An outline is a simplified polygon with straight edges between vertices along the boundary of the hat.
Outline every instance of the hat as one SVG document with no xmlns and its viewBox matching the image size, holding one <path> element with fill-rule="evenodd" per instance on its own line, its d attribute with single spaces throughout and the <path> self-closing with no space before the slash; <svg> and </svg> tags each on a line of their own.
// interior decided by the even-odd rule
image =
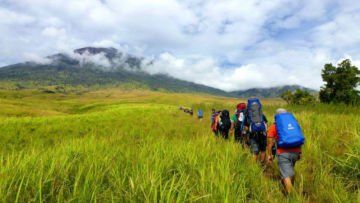
<svg viewBox="0 0 360 203">
<path fill-rule="evenodd" d="M 282 108 L 278 108 L 276 111 L 276 115 L 277 114 L 287 113 L 287 110 Z"/>
</svg>

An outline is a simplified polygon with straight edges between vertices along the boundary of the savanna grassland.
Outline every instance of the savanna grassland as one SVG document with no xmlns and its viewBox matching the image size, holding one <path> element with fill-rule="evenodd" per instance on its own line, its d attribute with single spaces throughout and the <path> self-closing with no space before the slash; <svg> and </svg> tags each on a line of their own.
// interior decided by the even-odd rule
<svg viewBox="0 0 360 203">
<path fill-rule="evenodd" d="M 264 100 L 264 111 L 270 121 L 273 121 L 273 113 L 277 107 L 284 106 L 293 112 L 299 121 L 306 137 L 306 143 L 303 148 L 302 160 L 297 163 L 295 188 L 297 192 L 289 196 L 284 196 L 275 166 L 264 168 L 253 162 L 248 151 L 243 149 L 232 141 L 225 141 L 215 138 L 209 130 L 211 108 L 227 108 L 233 111 L 235 104 L 240 100 L 203 95 L 166 93 L 143 90 L 106 89 L 93 91 L 74 91 L 66 93 L 57 93 L 38 90 L 8 90 L 2 89 L 0 95 L 0 201 L 5 202 L 134 202 L 196 202 L 285 202 L 360 202 L 360 107 L 354 107 L 327 105 L 297 106 L 287 106 L 280 100 Z M 202 122 L 178 110 L 179 105 L 205 109 L 205 118 Z"/>
</svg>

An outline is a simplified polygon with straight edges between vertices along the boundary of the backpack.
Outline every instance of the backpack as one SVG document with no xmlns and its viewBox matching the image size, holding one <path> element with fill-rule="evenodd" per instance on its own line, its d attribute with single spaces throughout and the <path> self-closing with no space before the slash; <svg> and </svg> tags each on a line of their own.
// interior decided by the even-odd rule
<svg viewBox="0 0 360 203">
<path fill-rule="evenodd" d="M 305 139 L 301 130 L 301 128 L 292 113 L 282 113 L 276 115 L 275 118 L 276 127 L 279 138 L 277 145 L 281 148 L 291 148 L 303 146 Z"/>
<path fill-rule="evenodd" d="M 246 110 L 237 110 L 236 115 L 237 121 L 236 119 L 235 128 L 241 130 L 239 131 L 243 131 L 244 126 L 246 117 Z"/>
<path fill-rule="evenodd" d="M 266 125 L 263 118 L 262 106 L 259 99 L 257 98 L 252 98 L 248 99 L 248 116 L 249 122 L 250 132 L 262 132 L 266 131 Z"/>
<path fill-rule="evenodd" d="M 246 108 L 246 104 L 244 103 L 239 103 L 239 105 L 238 103 L 236 107 L 237 109 L 238 110 L 245 110 Z"/>
<path fill-rule="evenodd" d="M 200 110 L 198 110 L 198 115 L 199 117 L 203 117 L 203 112 L 200 108 Z"/>
<path fill-rule="evenodd" d="M 231 122 L 229 114 L 229 111 L 227 110 L 223 110 L 221 113 L 220 117 L 219 126 L 220 130 L 225 131 L 230 129 L 231 127 Z"/>
<path fill-rule="evenodd" d="M 211 128 L 214 132 L 218 130 L 218 125 L 219 117 L 218 112 L 217 114 L 216 112 L 212 114 L 211 119 Z"/>
</svg>

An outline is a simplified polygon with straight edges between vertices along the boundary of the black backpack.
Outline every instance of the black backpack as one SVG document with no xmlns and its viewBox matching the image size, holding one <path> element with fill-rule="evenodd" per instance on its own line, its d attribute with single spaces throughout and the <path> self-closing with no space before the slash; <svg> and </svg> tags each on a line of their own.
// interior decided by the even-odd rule
<svg viewBox="0 0 360 203">
<path fill-rule="evenodd" d="M 230 119 L 229 112 L 228 110 L 223 110 L 221 113 L 220 118 L 220 122 L 219 124 L 220 130 L 229 130 L 231 127 L 231 123 Z"/>
<path fill-rule="evenodd" d="M 236 119 L 237 119 L 235 124 L 235 128 L 238 130 L 243 131 L 244 125 L 245 125 L 246 115 L 246 110 L 238 110 L 236 113 Z"/>
</svg>

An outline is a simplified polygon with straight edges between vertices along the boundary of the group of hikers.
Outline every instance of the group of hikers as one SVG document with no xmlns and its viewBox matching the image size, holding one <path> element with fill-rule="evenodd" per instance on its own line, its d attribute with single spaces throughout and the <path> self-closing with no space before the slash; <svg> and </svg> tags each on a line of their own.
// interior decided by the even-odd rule
<svg viewBox="0 0 360 203">
<path fill-rule="evenodd" d="M 185 107 L 180 106 L 179 109 L 183 111 L 184 113 L 188 113 L 189 115 L 193 116 L 193 108 L 190 109 Z"/>
<path fill-rule="evenodd" d="M 305 139 L 303 135 L 300 127 L 297 121 L 293 115 L 282 108 L 277 109 L 275 113 L 275 123 L 269 126 L 267 119 L 262 110 L 262 104 L 258 98 L 249 98 L 247 103 L 240 103 L 236 105 L 235 113 L 230 117 L 230 114 L 228 110 L 217 111 L 212 108 L 211 123 L 211 128 L 216 137 L 221 137 L 225 139 L 229 139 L 229 132 L 233 130 L 235 141 L 239 143 L 245 148 L 249 148 L 254 157 L 255 161 L 258 161 L 260 156 L 260 162 L 265 165 L 265 163 L 272 164 L 275 157 L 278 157 L 278 164 L 282 180 L 282 182 L 287 193 L 292 192 L 294 177 L 294 168 L 296 161 L 300 159 L 301 155 L 301 147 L 304 143 Z"/>
<path fill-rule="evenodd" d="M 184 112 L 184 113 L 188 113 L 189 115 L 193 116 L 194 112 L 193 108 L 188 108 L 181 106 L 180 105 L 179 110 L 180 110 Z M 198 109 L 197 116 L 200 121 L 203 119 L 204 113 L 202 109 Z"/>
</svg>

